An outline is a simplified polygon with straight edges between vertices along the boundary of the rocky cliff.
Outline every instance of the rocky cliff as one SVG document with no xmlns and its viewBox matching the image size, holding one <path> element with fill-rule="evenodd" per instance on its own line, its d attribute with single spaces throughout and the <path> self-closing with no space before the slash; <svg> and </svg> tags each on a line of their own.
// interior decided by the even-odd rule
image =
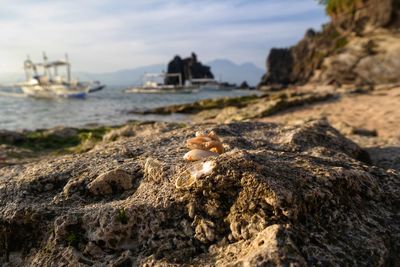
<svg viewBox="0 0 400 267">
<path fill-rule="evenodd" d="M 348 84 L 368 85 L 387 84 L 400 82 L 400 58 L 396 55 L 400 55 L 400 34 L 399 30 L 400 22 L 400 2 L 396 0 L 367 0 L 363 1 L 359 0 L 344 1 L 340 0 L 327 0 L 327 11 L 332 18 L 332 22 L 324 26 L 321 32 L 309 30 L 303 39 L 296 45 L 288 49 L 272 49 L 267 60 L 267 72 L 264 76 L 259 86 L 264 88 L 285 86 L 289 84 L 303 84 L 311 82 L 321 84 L 333 84 L 337 85 Z"/>
<path fill-rule="evenodd" d="M 131 125 L 109 132 L 101 143 L 88 152 L 45 159 L 33 164 L 9 166 L 0 169 L 0 250 L 2 266 L 152 266 L 156 265 L 241 266 L 288 265 L 393 266 L 400 261 L 399 221 L 400 191 L 400 177 L 398 172 L 370 166 L 368 155 L 353 142 L 345 138 L 325 121 L 309 121 L 292 125 L 252 122 L 233 123 L 224 125 L 202 124 L 177 128 L 177 125 L 161 124 Z M 193 182 L 184 184 L 186 179 L 193 179 L 187 172 L 200 163 L 186 163 L 181 157 L 188 151 L 182 144 L 197 131 L 214 130 L 222 139 L 226 152 L 218 157 L 205 159 L 213 167 L 203 176 L 197 176 Z"/>
<path fill-rule="evenodd" d="M 169 62 L 167 69 L 167 74 L 177 74 L 177 73 L 181 74 L 182 84 L 183 84 L 188 80 L 202 78 L 209 78 L 213 79 L 214 77 L 211 71 L 209 66 L 204 65 L 198 61 L 197 56 L 194 52 L 190 57 L 183 59 L 179 56 L 175 56 L 173 60 Z M 179 77 L 167 77 L 164 82 L 169 85 L 179 85 Z"/>
</svg>

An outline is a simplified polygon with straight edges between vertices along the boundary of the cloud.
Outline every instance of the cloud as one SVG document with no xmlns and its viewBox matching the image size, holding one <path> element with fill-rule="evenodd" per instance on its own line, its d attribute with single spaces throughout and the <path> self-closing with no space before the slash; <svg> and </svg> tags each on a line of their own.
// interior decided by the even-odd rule
<svg viewBox="0 0 400 267">
<path fill-rule="evenodd" d="M 274 46 L 290 46 L 302 37 L 307 28 L 317 27 L 327 20 L 321 7 L 314 0 L 211 0 L 137 0 L 133 1 L 123 0 L 74 0 L 1 1 L 2 7 L 0 14 L 0 29 L 2 33 L 2 41 L 0 45 L 0 71 L 19 71 L 26 54 L 30 54 L 33 59 L 39 59 L 42 51 L 46 51 L 51 58 L 57 58 L 68 52 L 76 69 L 102 72 L 157 63 L 165 63 L 176 54 L 188 55 L 192 51 L 196 51 L 202 60 L 207 61 L 216 58 L 228 58 L 240 63 L 248 61 L 263 66 L 269 49 Z"/>
</svg>

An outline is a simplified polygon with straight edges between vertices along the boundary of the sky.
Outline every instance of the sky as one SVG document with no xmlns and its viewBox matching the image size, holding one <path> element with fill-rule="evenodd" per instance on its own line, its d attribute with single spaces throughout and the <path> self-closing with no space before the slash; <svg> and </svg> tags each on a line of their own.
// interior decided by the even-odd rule
<svg viewBox="0 0 400 267">
<path fill-rule="evenodd" d="M 308 28 L 320 29 L 320 25 L 328 21 L 323 9 L 315 0 L 0 0 L 0 72 L 22 72 L 22 64 L 28 54 L 32 60 L 41 61 L 42 51 L 46 51 L 49 58 L 54 60 L 62 58 L 68 53 L 74 69 L 81 71 L 98 72 L 109 72 L 154 64 L 166 63 L 176 55 L 189 56 L 193 50 L 202 62 L 206 62 L 215 59 L 229 59 L 236 63 L 250 62 L 265 69 L 265 61 L 271 47 L 288 47 L 300 40 Z"/>
</svg>

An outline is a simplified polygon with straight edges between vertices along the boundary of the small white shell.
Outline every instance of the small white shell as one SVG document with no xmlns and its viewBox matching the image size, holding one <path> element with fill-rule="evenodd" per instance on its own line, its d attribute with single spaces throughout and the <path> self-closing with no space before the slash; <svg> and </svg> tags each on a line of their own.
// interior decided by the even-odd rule
<svg viewBox="0 0 400 267">
<path fill-rule="evenodd" d="M 212 170 L 214 169 L 216 165 L 215 162 L 211 161 L 208 161 L 203 163 L 199 166 L 197 166 L 191 169 L 190 172 L 191 176 L 195 177 L 196 178 L 200 178 L 201 176 L 211 174 Z"/>
<path fill-rule="evenodd" d="M 200 160 L 213 156 L 218 156 L 219 154 L 214 152 L 197 149 L 193 149 L 185 154 L 183 158 L 186 160 L 191 161 L 195 161 Z"/>
<path fill-rule="evenodd" d="M 175 182 L 175 186 L 179 189 L 184 188 L 188 188 L 192 186 L 197 180 L 203 176 L 205 176 L 211 174 L 216 165 L 217 164 L 213 161 L 206 161 L 208 162 L 197 163 L 180 173 L 178 177 Z"/>
<path fill-rule="evenodd" d="M 207 137 L 207 134 L 205 132 L 201 131 L 197 131 L 195 134 L 196 137 Z"/>
</svg>

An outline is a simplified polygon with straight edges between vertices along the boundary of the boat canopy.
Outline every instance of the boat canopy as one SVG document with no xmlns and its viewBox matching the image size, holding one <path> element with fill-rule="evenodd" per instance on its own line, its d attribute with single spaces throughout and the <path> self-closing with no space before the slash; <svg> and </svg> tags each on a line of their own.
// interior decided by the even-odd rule
<svg viewBox="0 0 400 267">
<path fill-rule="evenodd" d="M 45 53 L 43 53 L 43 63 L 34 63 L 28 56 L 27 60 L 24 61 L 24 67 L 26 75 L 27 80 L 31 79 L 35 76 L 47 76 L 52 79 L 52 70 L 55 77 L 59 76 L 58 75 L 58 67 L 66 67 L 67 73 L 67 79 L 69 83 L 71 80 L 71 66 L 68 60 L 68 56 L 66 53 L 65 57 L 65 60 L 58 60 L 50 62 L 47 61 L 47 57 Z M 40 75 L 38 72 L 38 67 L 44 68 L 43 69 L 43 74 Z"/>
<path fill-rule="evenodd" d="M 174 77 L 178 77 L 179 82 L 179 86 L 182 86 L 182 74 L 180 73 L 169 73 L 164 72 L 160 73 L 145 73 L 144 76 L 146 78 L 150 78 L 148 79 L 155 78 L 159 78 Z"/>
<path fill-rule="evenodd" d="M 218 82 L 214 79 L 208 78 L 198 78 L 194 79 L 189 80 L 193 83 L 213 83 Z"/>
</svg>

